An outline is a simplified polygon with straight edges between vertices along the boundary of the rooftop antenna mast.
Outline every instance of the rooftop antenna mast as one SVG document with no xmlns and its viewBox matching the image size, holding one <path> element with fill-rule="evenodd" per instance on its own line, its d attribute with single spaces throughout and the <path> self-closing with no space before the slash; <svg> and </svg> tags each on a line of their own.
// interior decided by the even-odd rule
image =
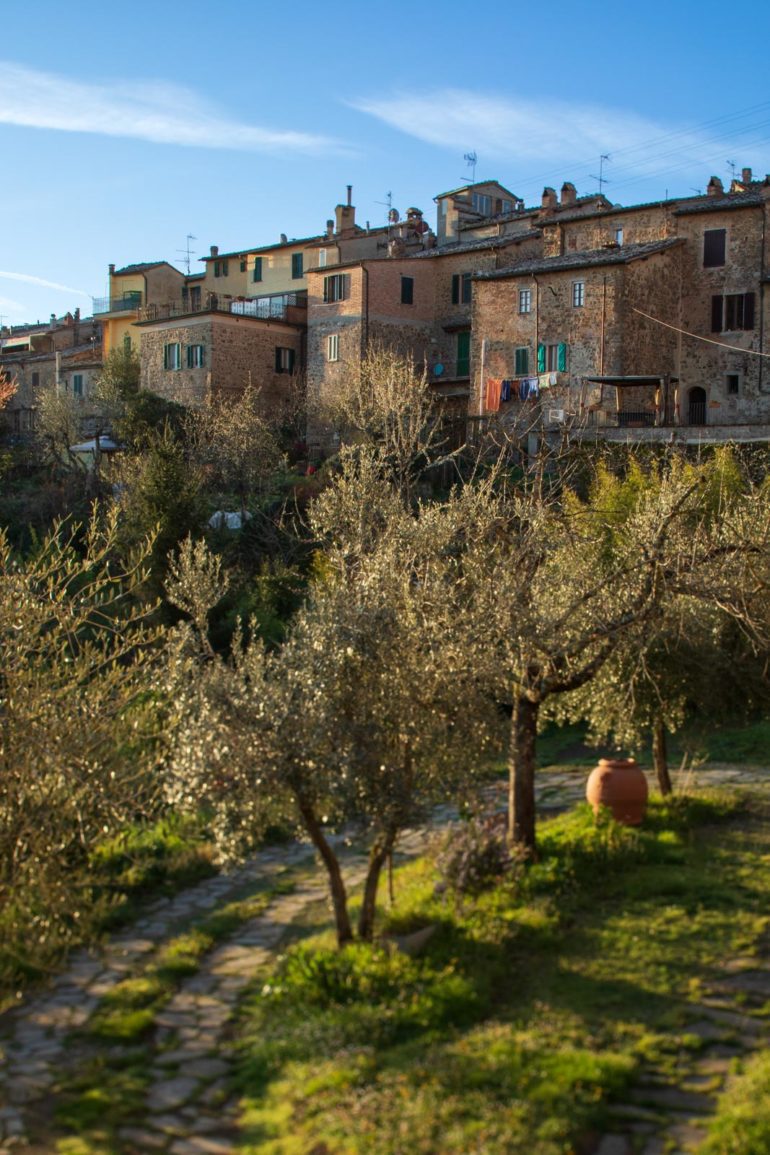
<svg viewBox="0 0 770 1155">
<path fill-rule="evenodd" d="M 476 151 L 474 150 L 464 154 L 464 159 L 469 167 L 471 168 L 472 174 L 472 183 L 476 184 L 476 168 L 478 159 Z"/>
<path fill-rule="evenodd" d="M 186 266 L 187 275 L 189 276 L 191 272 L 191 259 L 194 254 L 190 247 L 190 242 L 198 238 L 191 234 L 187 234 L 186 239 L 186 248 L 183 250 L 177 250 L 177 252 L 183 254 L 183 262 Z"/>
<path fill-rule="evenodd" d="M 610 182 L 608 179 L 603 176 L 604 163 L 610 160 L 610 154 L 601 154 L 600 158 L 599 175 L 590 174 L 591 178 L 597 180 L 599 185 L 599 194 L 602 195 L 603 191 L 603 185 Z"/>
<path fill-rule="evenodd" d="M 731 176 L 733 182 L 736 178 L 736 163 L 730 160 L 727 160 L 726 163 L 731 170 Z"/>
</svg>

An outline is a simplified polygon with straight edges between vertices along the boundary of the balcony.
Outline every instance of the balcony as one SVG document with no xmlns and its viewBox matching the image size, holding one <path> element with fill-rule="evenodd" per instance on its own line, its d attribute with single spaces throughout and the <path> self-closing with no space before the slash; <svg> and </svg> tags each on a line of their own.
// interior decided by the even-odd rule
<svg viewBox="0 0 770 1155">
<path fill-rule="evenodd" d="M 251 298 L 235 298 L 216 293 L 196 294 L 177 302 L 147 304 L 140 312 L 140 321 L 154 321 L 186 317 L 192 314 L 213 312 L 252 317 L 269 320 L 282 320 L 297 324 L 304 324 L 307 305 L 307 292 L 290 292 Z"/>
<path fill-rule="evenodd" d="M 123 295 L 119 298 L 93 298 L 93 315 L 135 311 L 141 308 L 143 294 L 139 291 Z"/>
</svg>

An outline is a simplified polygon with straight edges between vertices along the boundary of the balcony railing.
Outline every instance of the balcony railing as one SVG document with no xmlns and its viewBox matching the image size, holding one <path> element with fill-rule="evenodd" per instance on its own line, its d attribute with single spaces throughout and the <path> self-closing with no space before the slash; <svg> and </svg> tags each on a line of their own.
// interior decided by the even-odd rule
<svg viewBox="0 0 770 1155">
<path fill-rule="evenodd" d="M 139 292 L 119 298 L 93 298 L 93 314 L 133 311 L 142 307 L 142 293 Z"/>
<path fill-rule="evenodd" d="M 295 308 L 304 310 L 307 306 L 307 294 L 303 292 L 292 292 L 252 298 L 234 298 L 211 292 L 201 296 L 196 295 L 180 301 L 148 304 L 141 311 L 139 320 L 148 321 L 171 319 L 203 312 L 216 312 L 255 317 L 263 319 L 287 319 L 290 309 Z"/>
</svg>

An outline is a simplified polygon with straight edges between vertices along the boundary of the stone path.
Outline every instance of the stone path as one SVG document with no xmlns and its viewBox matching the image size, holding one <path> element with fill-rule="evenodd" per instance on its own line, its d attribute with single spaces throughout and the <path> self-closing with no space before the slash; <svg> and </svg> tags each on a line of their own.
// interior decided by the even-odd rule
<svg viewBox="0 0 770 1155">
<path fill-rule="evenodd" d="M 26 1000 L 0 1018 L 0 1155 L 10 1155 L 25 1143 L 38 1155 L 54 1151 L 43 1137 L 49 1133 L 58 1086 L 88 1058 L 89 1046 L 80 1035 L 108 992 L 125 978 L 143 973 L 161 944 L 235 897 L 245 897 L 274 880 L 279 870 L 311 864 L 313 855 L 307 845 L 265 849 L 244 866 L 153 904 L 131 928 L 114 936 L 101 950 L 76 952 L 49 989 Z M 273 899 L 263 913 L 242 925 L 203 959 L 197 972 L 181 982 L 172 998 L 155 1016 L 145 1109 L 139 1125 L 120 1128 L 118 1135 L 125 1155 L 165 1152 L 169 1155 L 223 1155 L 234 1150 L 238 1104 L 229 1094 L 228 1029 L 240 996 L 260 965 L 267 963 L 294 923 L 310 907 L 327 899 L 325 876 L 319 874 L 290 893 Z M 726 1076 L 731 1057 L 764 1042 L 764 1025 L 751 1014 L 751 999 L 770 997 L 770 964 L 734 960 L 732 972 L 719 981 L 694 1011 L 690 1031 L 705 1040 L 705 1048 L 696 1058 L 684 1057 L 675 1087 L 659 1085 L 653 1071 L 632 1101 L 616 1111 L 614 1131 L 602 1137 L 596 1155 L 631 1155 L 645 1139 L 644 1155 L 689 1149 L 702 1133 L 701 1124 Z M 539 806 L 542 811 L 565 809 L 584 797 L 586 771 L 556 771 L 541 775 L 538 785 Z M 404 833 L 398 847 L 403 857 L 421 853 L 434 830 L 456 816 L 449 806 L 435 811 L 429 827 Z M 727 767 L 699 773 L 699 782 L 756 784 L 765 780 L 759 772 L 745 772 Z M 362 877 L 365 865 L 361 855 L 347 854 L 344 874 L 353 885 Z M 502 788 L 494 787 L 485 793 L 490 806 L 503 803 Z M 745 1003 L 739 1012 L 730 1008 L 738 992 Z"/>
</svg>

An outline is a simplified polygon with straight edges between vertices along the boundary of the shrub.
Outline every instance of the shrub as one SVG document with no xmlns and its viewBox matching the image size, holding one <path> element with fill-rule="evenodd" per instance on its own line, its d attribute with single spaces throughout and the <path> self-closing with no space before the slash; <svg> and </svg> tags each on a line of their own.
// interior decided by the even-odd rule
<svg viewBox="0 0 770 1155">
<path fill-rule="evenodd" d="M 477 895 L 503 881 L 515 878 L 522 863 L 521 859 L 513 856 L 506 839 L 503 816 L 494 816 L 483 820 L 473 819 L 449 832 L 437 859 L 437 865 L 447 885 L 460 895 Z"/>
</svg>

